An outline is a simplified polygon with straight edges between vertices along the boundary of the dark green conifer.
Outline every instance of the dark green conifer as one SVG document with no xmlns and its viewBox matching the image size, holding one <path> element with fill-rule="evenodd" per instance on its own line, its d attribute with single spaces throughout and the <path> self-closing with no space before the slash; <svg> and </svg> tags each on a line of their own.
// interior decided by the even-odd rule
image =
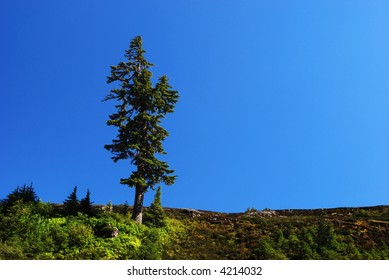
<svg viewBox="0 0 389 280">
<path fill-rule="evenodd" d="M 82 200 L 81 198 L 80 205 L 80 212 L 85 214 L 87 215 L 91 215 L 92 213 L 92 203 L 90 197 L 90 192 L 88 188 L 86 195 Z"/>
<path fill-rule="evenodd" d="M 132 218 L 142 224 L 142 214 L 144 195 L 149 187 L 154 189 L 155 185 L 161 182 L 171 186 L 176 178 L 166 162 L 159 160 L 155 155 L 166 154 L 162 146 L 162 142 L 169 134 L 160 124 L 165 115 L 174 111 L 174 106 L 178 99 L 178 92 L 173 90 L 169 84 L 166 76 L 160 77 L 154 87 L 151 81 L 152 74 L 149 69 L 153 64 L 149 63 L 144 57 L 145 52 L 142 47 L 142 38 L 138 36 L 131 41 L 129 49 L 125 51 L 126 61 L 120 63 L 116 66 L 111 66 L 111 74 L 108 78 L 108 83 L 115 83 L 119 86 L 111 90 L 103 101 L 112 100 L 116 101 L 116 112 L 110 115 L 106 125 L 118 127 L 118 137 L 104 147 L 113 154 L 112 158 L 115 163 L 119 160 L 131 159 L 131 163 L 136 167 L 129 177 L 120 179 L 120 183 L 135 188 L 135 197 Z"/>
<path fill-rule="evenodd" d="M 6 198 L 0 201 L 3 211 L 7 210 L 8 209 L 14 205 L 17 201 L 22 201 L 22 203 L 36 203 L 38 200 L 37 196 L 33 187 L 32 183 L 29 185 L 24 184 L 23 187 L 18 186 L 15 190 L 8 194 Z"/>
<path fill-rule="evenodd" d="M 77 186 L 75 186 L 72 193 L 71 193 L 63 203 L 64 207 L 64 210 L 65 214 L 70 215 L 77 215 L 80 209 L 80 203 L 77 197 Z"/>
</svg>

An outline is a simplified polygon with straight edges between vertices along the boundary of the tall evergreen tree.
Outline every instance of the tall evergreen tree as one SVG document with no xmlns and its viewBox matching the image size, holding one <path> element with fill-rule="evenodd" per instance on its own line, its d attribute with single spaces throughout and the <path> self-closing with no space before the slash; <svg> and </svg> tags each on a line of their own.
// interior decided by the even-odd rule
<svg viewBox="0 0 389 280">
<path fill-rule="evenodd" d="M 1 203 L 3 209 L 6 210 L 13 206 L 16 202 L 20 200 L 24 203 L 36 203 L 38 200 L 37 196 L 33 187 L 32 183 L 29 185 L 24 184 L 23 187 L 18 186 L 15 190 L 10 193 L 5 199 L 1 200 L 0 201 L 0 205 Z"/>
<path fill-rule="evenodd" d="M 78 199 L 77 196 L 77 186 L 75 186 L 72 192 L 63 203 L 64 205 L 64 210 L 67 215 L 77 215 L 77 212 L 78 214 L 80 204 Z"/>
<path fill-rule="evenodd" d="M 90 215 L 92 214 L 92 203 L 90 197 L 90 192 L 88 188 L 86 195 L 82 200 L 81 198 L 80 205 L 80 212 L 85 214 Z"/>
<path fill-rule="evenodd" d="M 122 178 L 119 183 L 135 188 L 135 197 L 132 218 L 142 224 L 142 214 L 144 195 L 148 188 L 154 189 L 155 185 L 161 182 L 171 186 L 176 178 L 174 171 L 170 169 L 168 163 L 160 160 L 155 155 L 160 154 L 166 154 L 161 143 L 169 134 L 160 124 L 165 115 L 174 111 L 175 104 L 178 100 L 178 92 L 173 90 L 169 84 L 166 76 L 160 77 L 154 87 L 151 81 L 152 74 L 148 69 L 154 65 L 148 62 L 144 57 L 145 52 L 142 47 L 142 38 L 138 36 L 131 41 L 129 49 L 125 51 L 126 61 L 120 63 L 116 66 L 111 66 L 111 74 L 108 78 L 107 83 L 117 83 L 119 87 L 112 89 L 103 101 L 113 100 L 118 103 L 114 106 L 118 111 L 110 115 L 106 125 L 118 127 L 118 137 L 104 147 L 113 154 L 112 158 L 115 163 L 119 160 L 131 159 L 131 164 L 137 167 L 128 178 Z"/>
</svg>

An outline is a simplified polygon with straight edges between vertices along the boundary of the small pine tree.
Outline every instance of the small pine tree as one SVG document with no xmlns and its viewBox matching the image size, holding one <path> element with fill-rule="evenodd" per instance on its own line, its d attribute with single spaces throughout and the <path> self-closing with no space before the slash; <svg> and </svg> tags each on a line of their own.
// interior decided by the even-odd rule
<svg viewBox="0 0 389 280">
<path fill-rule="evenodd" d="M 127 199 L 122 206 L 121 211 L 121 213 L 125 216 L 127 216 L 130 211 L 130 208 L 128 204 L 128 203 Z"/>
<path fill-rule="evenodd" d="M 86 195 L 82 200 L 81 198 L 80 205 L 80 212 L 90 216 L 92 213 L 92 203 L 90 197 L 90 192 L 88 188 Z"/>
<path fill-rule="evenodd" d="M 339 245 L 334 229 L 332 224 L 324 221 L 320 221 L 318 226 L 317 227 L 317 234 L 316 238 L 317 248 L 318 253 L 320 254 L 322 259 L 331 259 L 332 257 L 331 253 L 332 255 L 338 249 Z"/>
<path fill-rule="evenodd" d="M 109 201 L 105 208 L 107 210 L 105 211 L 112 212 L 113 212 L 113 205 L 112 201 Z"/>
<path fill-rule="evenodd" d="M 80 207 L 80 203 L 77 197 L 77 186 L 75 186 L 73 191 L 63 203 L 64 205 L 64 210 L 65 214 L 70 215 L 74 215 L 75 217 L 79 211 Z"/>
<path fill-rule="evenodd" d="M 151 205 L 147 211 L 145 212 L 144 219 L 145 224 L 148 225 L 158 227 L 162 227 L 166 226 L 166 215 L 161 204 L 161 187 L 158 187 L 153 201 Z"/>
</svg>

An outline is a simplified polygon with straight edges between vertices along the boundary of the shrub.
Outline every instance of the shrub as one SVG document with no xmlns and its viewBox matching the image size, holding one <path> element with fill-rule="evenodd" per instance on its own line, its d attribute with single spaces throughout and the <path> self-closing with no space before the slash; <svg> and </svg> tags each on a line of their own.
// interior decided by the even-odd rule
<svg viewBox="0 0 389 280">
<path fill-rule="evenodd" d="M 47 203 L 43 202 L 40 200 L 39 199 L 37 203 L 33 205 L 32 211 L 35 215 L 36 214 L 46 217 L 50 217 L 53 216 L 53 206 L 51 203 Z"/>
<path fill-rule="evenodd" d="M 159 231 L 155 228 L 148 228 L 150 229 L 146 231 L 140 247 L 139 250 L 138 258 L 144 260 L 158 260 L 162 258 L 163 248 Z"/>
<path fill-rule="evenodd" d="M 105 221 L 99 221 L 94 228 L 94 232 L 97 237 L 108 238 L 115 237 L 115 236 L 117 232 L 117 228 L 112 225 L 112 224 Z"/>
<path fill-rule="evenodd" d="M 334 249 L 336 249 L 337 245 L 336 236 L 334 232 L 333 226 L 331 224 L 321 221 L 318 226 L 316 240 L 317 245 L 319 246 L 319 250 L 323 248 Z"/>
<path fill-rule="evenodd" d="M 248 207 L 245 212 L 247 214 L 248 213 L 257 212 L 258 210 L 254 207 Z"/>
<path fill-rule="evenodd" d="M 274 260 L 283 260 L 287 259 L 285 255 L 280 251 L 274 248 L 271 240 L 269 237 L 265 236 L 266 237 L 262 237 L 257 248 L 254 249 L 254 253 L 257 255 L 255 256 L 257 259 Z"/>
<path fill-rule="evenodd" d="M 114 233 L 118 233 L 117 222 L 115 218 L 114 219 L 115 213 L 107 212 L 100 216 L 96 219 L 93 220 L 93 225 L 94 234 L 98 237 L 105 238 L 109 238 L 117 236 L 118 235 Z"/>
<path fill-rule="evenodd" d="M 355 212 L 354 216 L 357 217 L 369 217 L 369 212 L 367 210 L 363 209 L 359 209 L 359 210 Z"/>
<path fill-rule="evenodd" d="M 72 247 L 78 247 L 78 248 L 86 246 L 92 243 L 92 241 L 94 237 L 93 231 L 91 227 L 85 224 L 81 223 L 77 221 L 70 221 L 70 222 L 67 226 L 66 225 L 69 236 L 69 246 Z"/>
<path fill-rule="evenodd" d="M 17 243 L 0 242 L 0 260 L 21 260 L 26 259 L 26 256 L 24 255 L 23 248 Z"/>
</svg>

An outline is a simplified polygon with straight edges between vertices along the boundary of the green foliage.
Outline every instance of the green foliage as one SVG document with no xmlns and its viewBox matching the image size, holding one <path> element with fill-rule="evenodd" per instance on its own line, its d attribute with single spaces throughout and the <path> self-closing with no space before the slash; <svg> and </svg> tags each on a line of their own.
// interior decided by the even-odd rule
<svg viewBox="0 0 389 280">
<path fill-rule="evenodd" d="M 257 247 L 253 249 L 255 256 L 256 259 L 271 259 L 282 260 L 287 259 L 285 255 L 280 250 L 274 249 L 277 247 L 273 245 L 273 241 L 268 237 L 266 236 L 262 238 L 261 239 Z"/>
<path fill-rule="evenodd" d="M 321 221 L 318 226 L 316 239 L 316 243 L 317 243 L 319 251 L 324 251 L 328 253 L 330 249 L 331 250 L 335 250 L 338 248 L 338 244 L 335 232 L 333 227 L 331 224 Z"/>
<path fill-rule="evenodd" d="M 160 228 L 166 226 L 166 215 L 161 204 L 161 187 L 158 187 L 153 201 L 151 205 L 147 210 L 144 215 L 143 220 L 145 224 L 153 227 L 157 227 Z"/>
<path fill-rule="evenodd" d="M 120 209 L 120 213 L 125 216 L 127 216 L 130 212 L 130 208 L 128 204 L 128 203 L 127 199 L 124 203 L 124 204 L 119 205 Z"/>
<path fill-rule="evenodd" d="M 163 245 L 161 241 L 161 239 L 160 232 L 155 228 L 149 228 L 145 233 L 144 238 L 142 241 L 138 256 L 139 259 L 146 260 L 161 259 L 163 251 Z"/>
<path fill-rule="evenodd" d="M 0 242 L 0 260 L 22 260 L 26 259 L 26 257 L 23 252 L 23 249 L 20 243 L 10 241 L 12 242 Z"/>
<path fill-rule="evenodd" d="M 86 247 L 91 244 L 93 243 L 94 233 L 92 228 L 87 224 L 83 223 L 78 219 L 71 218 L 67 221 L 66 225 L 67 233 L 68 233 L 69 247 L 80 247 L 78 248 Z"/>
<path fill-rule="evenodd" d="M 259 211 L 254 207 L 250 207 L 246 209 L 245 213 L 251 213 Z"/>
<path fill-rule="evenodd" d="M 114 220 L 100 219 L 96 224 L 94 227 L 94 231 L 96 236 L 98 237 L 107 238 L 115 237 L 115 234 L 117 231 L 118 230 L 116 226 L 114 226 Z"/>
<path fill-rule="evenodd" d="M 23 187 L 18 186 L 15 190 L 10 193 L 6 198 L 0 201 L 2 212 L 6 211 L 19 201 L 21 200 L 24 203 L 36 203 L 38 200 L 32 184 L 28 185 L 24 184 Z"/>
<path fill-rule="evenodd" d="M 166 221 L 166 227 L 160 230 L 161 235 L 160 235 L 164 249 L 163 248 L 162 259 L 187 259 L 188 255 L 186 254 L 185 249 L 189 242 L 189 237 L 188 233 L 189 229 L 188 225 L 179 220 L 175 219 L 167 218 Z"/>
<path fill-rule="evenodd" d="M 106 125 L 118 127 L 118 137 L 104 147 L 113 154 L 112 159 L 116 162 L 120 160 L 131 159 L 131 163 L 137 167 L 128 178 L 121 178 L 120 183 L 136 188 L 135 200 L 133 214 L 134 219 L 141 222 L 143 199 L 145 193 L 149 187 L 153 188 L 157 184 L 161 182 L 171 186 L 176 178 L 167 163 L 158 159 L 155 154 L 165 154 L 162 144 L 168 133 L 160 124 L 165 115 L 174 111 L 174 106 L 178 99 L 178 92 L 171 89 L 166 76 L 160 77 L 154 87 L 151 80 L 152 74 L 148 69 L 153 65 L 144 58 L 144 53 L 141 36 L 137 36 L 131 41 L 129 49 L 125 51 L 126 62 L 121 62 L 116 66 L 111 66 L 111 74 L 108 78 L 108 83 L 118 83 L 119 87 L 111 90 L 103 101 L 112 100 L 117 101 L 116 112 L 110 115 Z"/>
<path fill-rule="evenodd" d="M 38 214 L 37 204 L 25 204 L 20 201 L 13 205 L 7 215 L 0 215 L 0 259 L 135 259 L 146 252 L 141 253 L 140 249 L 143 241 L 144 250 L 152 247 L 148 240 L 147 227 L 140 227 L 119 214 L 113 213 L 104 213 L 100 216 L 96 217 L 92 217 L 79 213 L 75 216 L 49 217 Z M 117 229 L 119 233 L 116 237 L 108 236 L 99 236 L 98 230 L 103 231 L 106 225 L 113 226 L 108 230 Z M 150 250 L 148 257 L 154 256 Z M 153 238 L 153 243 L 157 240 L 151 235 L 149 236 Z"/>
<path fill-rule="evenodd" d="M 51 203 L 47 203 L 43 202 L 40 200 L 34 204 L 33 211 L 34 213 L 45 217 L 49 217 L 53 216 L 54 213 L 53 206 Z"/>
<path fill-rule="evenodd" d="M 323 259 L 366 260 L 389 260 L 388 222 L 376 211 L 373 216 L 375 220 L 357 219 L 348 216 L 343 220 L 338 218 L 331 220 L 331 216 L 323 217 L 303 217 L 299 216 L 261 217 L 264 222 L 259 223 L 254 219 L 247 219 L 247 214 L 237 215 L 220 213 L 216 214 L 201 212 L 199 216 L 194 217 L 166 211 L 165 223 L 164 227 L 157 227 L 153 224 L 142 225 L 129 220 L 127 216 L 114 210 L 121 210 L 113 206 L 114 211 L 105 211 L 92 216 L 81 213 L 57 216 L 51 204 L 42 202 L 28 203 L 18 200 L 4 213 L 0 213 L 0 259 L 117 259 L 297 259 L 319 260 Z M 160 194 L 156 195 L 153 204 L 160 205 Z"/>
<path fill-rule="evenodd" d="M 369 217 L 369 212 L 367 210 L 363 209 L 359 209 L 354 215 L 356 217 Z"/>
</svg>

